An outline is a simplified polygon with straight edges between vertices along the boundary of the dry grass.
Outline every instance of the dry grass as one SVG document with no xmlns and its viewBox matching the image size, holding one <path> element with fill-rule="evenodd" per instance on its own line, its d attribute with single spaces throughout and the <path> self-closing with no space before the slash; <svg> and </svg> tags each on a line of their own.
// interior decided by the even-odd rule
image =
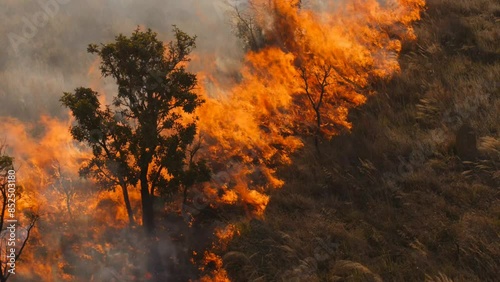
<svg viewBox="0 0 500 282">
<path fill-rule="evenodd" d="M 241 235 L 228 246 L 232 252 L 224 260 L 233 281 L 496 281 L 500 272 L 500 99 L 499 81 L 500 73 L 500 4 L 492 0 L 428 0 L 428 9 L 416 30 L 418 41 L 405 45 L 401 57 L 402 73 L 389 83 L 377 85 L 379 94 L 350 116 L 354 130 L 349 134 L 336 137 L 328 144 L 322 144 L 323 157 L 319 159 L 307 148 L 296 156 L 294 165 L 280 171 L 287 184 L 282 190 L 274 192 L 264 220 L 254 220 L 240 225 Z M 459 129 L 463 123 L 470 125 L 477 139 L 477 156 L 471 160 L 460 160 L 455 143 L 460 136 Z"/>
</svg>

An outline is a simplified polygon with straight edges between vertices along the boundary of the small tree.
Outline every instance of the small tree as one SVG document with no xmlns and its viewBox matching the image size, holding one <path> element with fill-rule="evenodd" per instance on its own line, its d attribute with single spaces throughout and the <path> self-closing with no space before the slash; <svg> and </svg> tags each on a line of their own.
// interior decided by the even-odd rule
<svg viewBox="0 0 500 282">
<path fill-rule="evenodd" d="M 53 179 L 51 185 L 54 190 L 59 194 L 63 196 L 68 214 L 69 218 L 72 219 L 73 217 L 71 206 L 74 199 L 78 191 L 76 186 L 73 181 L 70 177 L 65 176 L 60 164 L 59 161 L 55 160 L 52 166 L 53 171 L 52 176 Z"/>
<path fill-rule="evenodd" d="M 150 30 L 144 31 L 138 29 L 129 37 L 118 35 L 113 43 L 97 45 L 89 45 L 88 52 L 99 55 L 101 62 L 100 69 L 104 77 L 113 77 L 118 86 L 118 94 L 114 98 L 112 105 L 101 106 L 97 92 L 87 88 L 77 88 L 74 93 L 65 93 L 61 100 L 63 104 L 71 110 L 76 120 L 76 124 L 70 128 L 73 138 L 92 147 L 93 158 L 81 168 L 82 175 L 91 175 L 107 183 L 121 186 L 125 200 L 128 203 L 127 188 L 140 184 L 143 225 L 148 233 L 152 234 L 155 229 L 153 203 L 155 195 L 168 195 L 184 189 L 197 182 L 208 180 L 209 174 L 204 162 L 195 160 L 189 156 L 190 148 L 196 134 L 196 118 L 192 112 L 204 102 L 193 91 L 197 83 L 196 76 L 185 69 L 185 65 L 189 60 L 189 55 L 195 46 L 195 37 L 190 36 L 174 27 L 173 32 L 176 38 L 166 45 L 157 38 L 157 34 Z"/>
<path fill-rule="evenodd" d="M 264 39 L 263 37 L 262 30 L 259 26 L 255 17 L 247 12 L 243 9 L 237 6 L 233 6 L 232 18 L 233 20 L 233 31 L 236 36 L 241 40 L 246 51 L 257 51 L 261 48 L 264 43 Z"/>
<path fill-rule="evenodd" d="M 321 139 L 325 138 L 328 139 L 345 128 L 349 128 L 349 124 L 346 120 L 348 109 L 357 105 L 364 101 L 362 94 L 367 91 L 353 81 L 340 69 L 336 67 L 334 63 L 324 59 L 316 57 L 312 54 L 308 54 L 309 58 L 297 58 L 295 62 L 295 68 L 299 75 L 303 89 L 303 93 L 297 97 L 297 102 L 299 106 L 305 106 L 306 119 L 314 119 L 314 124 L 305 126 L 305 131 L 314 136 L 316 151 L 320 154 L 319 144 Z M 306 114 L 311 111 L 313 114 Z"/>
</svg>

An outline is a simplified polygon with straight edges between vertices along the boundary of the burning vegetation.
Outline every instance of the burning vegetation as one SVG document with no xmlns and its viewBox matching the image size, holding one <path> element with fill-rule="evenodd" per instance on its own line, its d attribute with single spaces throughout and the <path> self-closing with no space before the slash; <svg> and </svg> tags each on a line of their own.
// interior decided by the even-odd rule
<svg viewBox="0 0 500 282">
<path fill-rule="evenodd" d="M 174 26 L 169 42 L 162 42 L 153 30 L 139 27 L 129 36 L 119 34 L 113 42 L 89 45 L 88 52 L 97 57 L 89 72 L 112 80 L 117 88 L 107 94 L 98 82 L 64 93 L 59 102 L 69 110 L 66 120 L 41 115 L 38 123 L 33 124 L 6 117 L 1 118 L 0 129 L 5 136 L 7 157 L 1 147 L 1 172 L 15 168 L 19 182 L 17 209 L 26 232 L 20 235 L 19 264 L 17 277 L 22 281 L 290 281 L 337 281 L 314 274 L 326 268 L 346 277 L 351 273 L 376 281 L 383 279 L 362 264 L 334 254 L 340 246 L 317 237 L 325 252 L 311 259 L 289 247 L 297 242 L 286 234 L 275 234 L 262 225 L 272 195 L 291 180 L 294 186 L 300 174 L 292 172 L 299 167 L 316 166 L 318 180 L 332 157 L 325 148 L 356 130 L 350 118 L 353 110 L 362 106 L 402 71 L 399 59 L 404 45 L 417 39 L 413 26 L 424 10 L 425 0 L 347 0 L 341 1 L 301 0 L 249 0 L 228 10 L 226 15 L 244 51 L 237 69 L 221 71 L 215 57 L 196 49 L 196 37 Z M 281 269 L 273 276 L 258 269 L 254 257 L 264 259 L 257 249 L 254 254 L 245 254 L 237 249 L 255 250 L 237 240 L 253 235 L 267 243 L 269 249 L 278 248 L 283 256 L 268 253 L 275 263 L 294 262 L 285 270 Z M 369 160 L 360 160 L 359 169 L 365 178 L 377 183 L 377 167 Z M 286 200 L 287 209 L 306 209 L 314 205 L 298 195 Z M 343 174 L 335 169 L 329 181 L 356 181 L 352 173 Z M 296 160 L 297 152 L 308 154 L 313 161 Z M 2 261 L 2 281 L 7 281 L 6 264 Z M 3 208 L 6 208 L 6 186 L 2 183 Z M 419 240 L 412 240 L 413 248 L 423 252 Z M 495 161 L 488 171 L 496 182 Z M 495 150 L 494 137 L 483 147 Z M 425 102 L 419 109 L 430 110 Z M 331 265 L 327 263 L 333 256 L 336 262 Z M 371 234 L 375 242 L 380 234 Z"/>
</svg>

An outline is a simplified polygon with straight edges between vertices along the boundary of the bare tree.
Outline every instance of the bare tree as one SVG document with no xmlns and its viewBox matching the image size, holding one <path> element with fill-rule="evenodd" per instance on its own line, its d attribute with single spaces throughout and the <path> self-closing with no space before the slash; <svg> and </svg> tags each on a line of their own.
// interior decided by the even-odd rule
<svg viewBox="0 0 500 282">
<path fill-rule="evenodd" d="M 13 165 L 13 158 L 4 154 L 5 145 L 0 145 L 0 194 L 1 198 L 0 203 L 0 270 L 0 282 L 4 282 L 8 280 L 11 275 L 15 273 L 15 263 L 20 257 L 28 241 L 35 224 L 38 219 L 38 215 L 31 213 L 26 216 L 29 221 L 27 227 L 23 227 L 19 226 L 18 221 L 12 222 L 5 218 L 9 217 L 15 204 L 16 198 L 19 198 L 19 190 L 17 186 L 12 190 L 14 183 L 8 181 L 9 175 L 13 175 L 14 168 Z"/>
<path fill-rule="evenodd" d="M 311 70 L 306 67 L 302 65 L 297 67 L 300 74 L 300 76 L 303 81 L 304 91 L 311 106 L 314 111 L 315 115 L 316 125 L 316 129 L 314 133 L 315 143 L 316 150 L 320 153 L 319 144 L 319 139 L 321 136 L 322 116 L 320 111 L 325 99 L 325 96 L 331 94 L 328 91 L 327 87 L 331 85 L 331 78 L 333 69 L 331 65 L 323 65 L 316 69 L 318 70 Z"/>
<path fill-rule="evenodd" d="M 70 177 L 66 177 L 62 171 L 60 163 L 56 160 L 52 166 L 54 170 L 53 174 L 54 180 L 52 184 L 53 189 L 64 197 L 65 202 L 67 211 L 71 220 L 73 218 L 71 208 L 72 201 L 75 196 L 77 192 L 77 189 L 73 182 L 73 181 Z"/>
<path fill-rule="evenodd" d="M 263 47 L 264 41 L 262 31 L 251 12 L 247 12 L 242 8 L 237 6 L 233 6 L 232 18 L 233 26 L 233 31 L 236 36 L 241 40 L 246 50 L 256 51 Z"/>
</svg>

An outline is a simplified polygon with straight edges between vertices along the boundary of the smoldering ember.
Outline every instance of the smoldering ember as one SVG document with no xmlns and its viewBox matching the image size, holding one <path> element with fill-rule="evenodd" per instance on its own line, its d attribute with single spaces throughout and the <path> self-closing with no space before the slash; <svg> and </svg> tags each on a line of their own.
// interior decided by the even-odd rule
<svg viewBox="0 0 500 282">
<path fill-rule="evenodd" d="M 0 33 L 4 45 L 0 57 L 0 282 L 11 281 L 319 281 L 497 281 L 500 270 L 500 169 L 500 48 L 500 2 L 491 0 L 212 0 L 86 1 L 54 0 L 24 1 L 0 0 Z"/>
</svg>

